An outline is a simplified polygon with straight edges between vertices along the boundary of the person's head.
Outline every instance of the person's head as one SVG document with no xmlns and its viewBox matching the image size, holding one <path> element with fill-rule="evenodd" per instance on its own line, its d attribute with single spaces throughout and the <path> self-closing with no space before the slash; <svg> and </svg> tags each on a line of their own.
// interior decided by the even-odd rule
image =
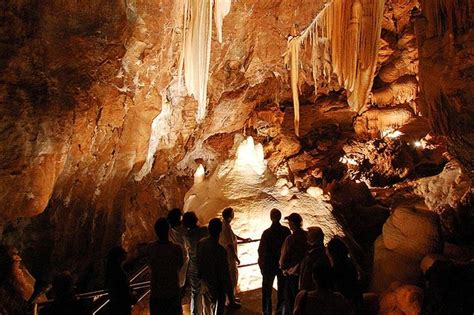
<svg viewBox="0 0 474 315">
<path fill-rule="evenodd" d="M 170 227 L 168 222 L 167 219 L 163 218 L 159 218 L 155 223 L 154 228 L 156 234 L 159 240 L 164 241 L 168 240 L 168 236 L 169 230 Z"/>
<path fill-rule="evenodd" d="M 198 219 L 196 215 L 193 211 L 191 211 L 183 214 L 182 221 L 183 226 L 187 229 L 191 229 L 196 227 L 197 225 Z"/>
<path fill-rule="evenodd" d="M 313 280 L 316 285 L 318 290 L 330 290 L 332 289 L 334 284 L 334 280 L 333 273 L 331 267 L 327 264 L 323 263 L 319 263 L 314 266 L 312 276 Z"/>
<path fill-rule="evenodd" d="M 331 239 L 327 245 L 327 251 L 330 257 L 333 262 L 337 261 L 341 261 L 345 259 L 348 256 L 349 252 L 347 247 L 345 243 L 339 237 L 335 237 Z"/>
<path fill-rule="evenodd" d="M 324 233 L 321 228 L 317 226 L 308 227 L 307 240 L 310 247 L 320 247 L 324 246 Z"/>
<path fill-rule="evenodd" d="M 123 246 L 117 246 L 112 248 L 109 252 L 107 256 L 107 263 L 108 267 L 116 266 L 120 266 L 125 260 L 127 256 L 127 252 L 121 247 Z"/>
<path fill-rule="evenodd" d="M 74 284 L 72 274 L 68 271 L 64 271 L 54 277 L 52 284 L 52 289 L 57 299 L 61 299 L 69 297 L 73 295 Z"/>
<path fill-rule="evenodd" d="M 218 239 L 220 234 L 222 230 L 222 223 L 220 219 L 218 218 L 214 218 L 209 221 L 208 227 L 209 235 L 214 238 L 216 238 Z"/>
<path fill-rule="evenodd" d="M 272 223 L 278 223 L 280 220 L 282 216 L 281 211 L 275 208 L 273 208 L 270 212 L 270 216 Z"/>
<path fill-rule="evenodd" d="M 288 221 L 290 229 L 293 231 L 294 231 L 301 228 L 302 226 L 302 216 L 297 213 L 292 213 L 288 216 L 284 218 Z"/>
<path fill-rule="evenodd" d="M 234 217 L 234 212 L 233 208 L 229 207 L 226 207 L 222 212 L 222 216 L 223 220 L 227 222 L 231 222 Z"/>
<path fill-rule="evenodd" d="M 173 208 L 168 212 L 167 219 L 170 226 L 173 227 L 179 226 L 181 223 L 182 212 L 181 211 L 179 208 Z"/>
</svg>

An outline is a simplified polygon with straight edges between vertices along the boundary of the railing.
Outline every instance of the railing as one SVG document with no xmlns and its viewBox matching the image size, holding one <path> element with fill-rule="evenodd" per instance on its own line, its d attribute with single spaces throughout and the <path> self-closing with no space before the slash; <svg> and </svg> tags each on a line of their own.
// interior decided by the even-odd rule
<svg viewBox="0 0 474 315">
<path fill-rule="evenodd" d="M 139 292 L 137 302 L 138 303 L 150 293 L 150 281 L 145 281 L 135 282 L 149 270 L 148 264 L 144 264 L 129 278 L 130 288 L 134 291 Z M 93 299 L 93 305 L 91 314 L 95 315 L 99 314 L 110 301 L 108 297 L 108 290 L 104 289 L 94 291 L 76 294 L 76 298 L 81 299 Z M 34 303 L 34 314 L 37 315 L 38 308 L 54 301 L 53 299 L 40 303 Z M 259 239 L 253 239 L 249 240 L 237 241 L 237 245 L 252 243 L 261 241 Z M 243 268 L 257 265 L 259 262 L 249 263 L 250 264 L 239 265 L 238 268 Z"/>
</svg>

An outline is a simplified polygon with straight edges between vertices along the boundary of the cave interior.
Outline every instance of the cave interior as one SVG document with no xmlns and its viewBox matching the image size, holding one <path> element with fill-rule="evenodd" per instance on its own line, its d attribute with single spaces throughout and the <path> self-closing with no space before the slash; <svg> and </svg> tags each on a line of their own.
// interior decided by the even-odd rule
<svg viewBox="0 0 474 315">
<path fill-rule="evenodd" d="M 473 171 L 474 167 L 474 5 L 471 0 L 99 0 L 66 1 L 10 0 L 0 4 L 0 242 L 3 254 L 18 262 L 12 270 L 13 286 L 0 283 L 0 315 L 31 298 L 36 283 L 50 283 L 56 273 L 69 269 L 80 293 L 104 288 L 104 260 L 110 248 L 120 245 L 129 252 L 155 239 L 153 223 L 174 207 L 196 212 L 202 226 L 228 206 L 235 210 L 233 227 L 237 234 L 257 240 L 270 224 L 269 211 L 276 207 L 286 216 L 295 211 L 303 216 L 303 227 L 321 226 L 327 243 L 335 235 L 344 238 L 358 267 L 364 290 L 379 295 L 381 314 L 421 314 L 421 302 L 415 298 L 423 286 L 423 265 L 438 259 L 473 265 L 474 253 Z M 261 275 L 256 263 L 258 242 L 240 246 L 241 263 L 248 266 L 240 270 L 240 289 L 244 292 L 261 288 Z M 144 303 L 133 313 L 146 314 Z"/>
</svg>

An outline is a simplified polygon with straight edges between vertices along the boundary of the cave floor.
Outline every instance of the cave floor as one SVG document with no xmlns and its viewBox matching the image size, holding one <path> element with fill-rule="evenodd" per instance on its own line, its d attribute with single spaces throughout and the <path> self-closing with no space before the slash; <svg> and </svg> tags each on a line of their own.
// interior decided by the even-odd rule
<svg viewBox="0 0 474 315">
<path fill-rule="evenodd" d="M 250 291 L 242 292 L 238 294 L 241 300 L 242 308 L 237 310 L 226 308 L 225 314 L 232 315 L 258 315 L 262 313 L 261 308 L 261 300 L 262 298 L 261 289 L 256 289 Z M 185 304 L 183 307 L 185 315 L 190 315 L 190 308 L 189 304 Z M 272 299 L 275 308 L 276 301 L 277 295 L 276 297 L 277 291 L 273 289 L 272 295 Z"/>
</svg>

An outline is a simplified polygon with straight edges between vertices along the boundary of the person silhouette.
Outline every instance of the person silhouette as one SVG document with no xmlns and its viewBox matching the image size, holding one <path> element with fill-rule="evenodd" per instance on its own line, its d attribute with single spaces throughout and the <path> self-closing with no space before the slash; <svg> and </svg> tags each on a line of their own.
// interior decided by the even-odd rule
<svg viewBox="0 0 474 315">
<path fill-rule="evenodd" d="M 237 307 L 239 306 L 234 304 L 234 303 L 238 282 L 238 268 L 237 266 L 241 263 L 238 257 L 237 246 L 237 241 L 249 241 L 250 239 L 243 238 L 235 234 L 232 229 L 231 223 L 234 218 L 234 212 L 233 208 L 229 207 L 222 210 L 222 216 L 223 220 L 222 229 L 219 242 L 226 250 L 227 254 L 227 258 L 229 266 L 229 271 L 232 285 L 231 289 L 228 293 L 231 307 Z"/>
<path fill-rule="evenodd" d="M 186 247 L 184 237 L 186 233 L 186 228 L 182 224 L 182 211 L 178 208 L 173 208 L 168 212 L 167 216 L 167 220 L 170 226 L 169 233 L 169 240 L 172 242 L 181 246 L 183 252 L 184 262 L 179 274 L 179 282 L 181 290 L 181 297 L 183 297 L 185 292 L 186 273 L 187 273 L 189 261 L 189 256 L 188 251 Z"/>
<path fill-rule="evenodd" d="M 74 283 L 72 275 L 69 271 L 63 271 L 63 272 L 55 276 L 52 283 L 52 289 L 54 296 L 54 301 L 46 306 L 40 311 L 40 315 L 61 315 L 65 314 L 72 315 L 79 315 L 88 314 L 90 310 L 88 306 L 82 301 L 76 298 L 74 294 Z"/>
<path fill-rule="evenodd" d="M 199 241 L 197 248 L 198 274 L 201 281 L 201 291 L 203 294 L 203 315 L 220 315 L 224 314 L 226 295 L 232 287 L 229 271 L 226 251 L 223 246 L 219 244 L 219 237 L 222 230 L 222 223 L 220 219 L 216 218 L 210 220 L 208 226 L 209 236 Z"/>
<path fill-rule="evenodd" d="M 314 268 L 317 264 L 325 264 L 330 267 L 330 262 L 328 257 L 326 254 L 326 250 L 324 246 L 324 233 L 320 227 L 315 226 L 313 227 L 309 227 L 307 232 L 308 250 L 301 263 L 300 269 L 299 286 L 299 290 L 313 290 L 316 286 L 313 280 L 313 276 L 312 276 Z"/>
<path fill-rule="evenodd" d="M 292 233 L 285 240 L 282 247 L 279 263 L 284 275 L 286 276 L 285 283 L 285 300 L 283 314 L 288 315 L 293 315 L 293 308 L 296 296 L 298 292 L 300 264 L 306 252 L 308 246 L 307 241 L 307 234 L 302 228 L 302 217 L 297 213 L 291 213 L 290 215 L 284 218 L 289 221 L 289 226 Z"/>
<path fill-rule="evenodd" d="M 181 315 L 183 312 L 181 302 L 181 293 L 179 283 L 179 272 L 184 262 L 183 252 L 182 247 L 169 241 L 169 231 L 170 227 L 166 218 L 159 218 L 155 223 L 154 227 L 158 240 L 150 244 L 146 249 L 151 271 L 150 313 L 150 315 Z"/>
<path fill-rule="evenodd" d="M 343 295 L 333 291 L 333 274 L 330 266 L 326 263 L 319 263 L 314 267 L 313 274 L 313 280 L 315 284 L 315 288 L 311 290 L 301 290 L 296 297 L 294 311 L 293 315 L 353 315 L 354 312 L 349 302 L 345 299 Z"/>
<path fill-rule="evenodd" d="M 198 218 L 194 212 L 191 211 L 184 213 L 182 221 L 183 226 L 185 227 L 187 231 L 184 237 L 186 246 L 189 254 L 189 260 L 188 277 L 191 288 L 191 314 L 198 315 L 202 313 L 202 296 L 200 290 L 201 289 L 200 280 L 198 276 L 198 269 L 197 246 L 200 240 L 208 236 L 208 228 L 198 226 Z"/>
<path fill-rule="evenodd" d="M 363 298 L 362 291 L 359 284 L 357 268 L 354 262 L 349 255 L 348 249 L 345 243 L 338 237 L 334 237 L 327 245 L 327 250 L 331 262 L 334 279 L 335 289 L 339 292 L 356 306 L 361 306 Z"/>
<path fill-rule="evenodd" d="M 277 277 L 278 292 L 277 297 L 276 314 L 281 314 L 283 306 L 284 294 L 284 277 L 279 265 L 280 252 L 284 241 L 291 233 L 287 227 L 281 225 L 280 222 L 282 215 L 280 211 L 274 208 L 270 212 L 271 226 L 263 232 L 259 245 L 258 250 L 259 257 L 258 262 L 262 275 L 262 313 L 265 315 L 272 315 L 272 288 L 275 277 Z"/>
<path fill-rule="evenodd" d="M 107 255 L 106 270 L 106 286 L 108 290 L 110 302 L 108 304 L 109 312 L 110 314 L 125 315 L 130 315 L 131 313 L 132 306 L 134 302 L 133 296 L 131 292 L 127 275 L 122 266 L 127 256 L 127 252 L 120 246 L 116 246 L 111 249 Z"/>
</svg>

